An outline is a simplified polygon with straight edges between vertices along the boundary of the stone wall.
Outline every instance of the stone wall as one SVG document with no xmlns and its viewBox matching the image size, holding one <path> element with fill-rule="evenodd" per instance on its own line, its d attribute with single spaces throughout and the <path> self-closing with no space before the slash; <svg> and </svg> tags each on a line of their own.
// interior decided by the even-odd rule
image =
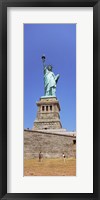
<svg viewBox="0 0 100 200">
<path fill-rule="evenodd" d="M 24 158 L 26 159 L 30 159 L 38 157 L 39 152 L 41 151 L 43 153 L 43 157 L 53 157 L 51 158 L 58 157 L 62 157 L 62 153 L 64 152 L 66 157 L 76 157 L 76 136 L 72 136 L 64 135 L 63 134 L 59 135 L 52 133 L 46 133 L 30 130 L 25 130 L 24 133 Z"/>
</svg>

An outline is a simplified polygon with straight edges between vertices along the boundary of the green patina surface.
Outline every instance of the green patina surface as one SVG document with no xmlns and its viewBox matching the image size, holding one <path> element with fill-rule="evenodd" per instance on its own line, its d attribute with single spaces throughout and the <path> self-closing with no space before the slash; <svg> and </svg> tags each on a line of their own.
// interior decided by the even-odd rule
<svg viewBox="0 0 100 200">
<path fill-rule="evenodd" d="M 44 70 L 44 96 L 54 96 L 55 98 L 56 94 L 56 87 L 58 80 L 60 76 L 59 74 L 55 75 L 52 71 L 52 66 L 50 65 L 46 66 L 45 63 L 45 55 L 43 55 L 42 58 Z"/>
</svg>

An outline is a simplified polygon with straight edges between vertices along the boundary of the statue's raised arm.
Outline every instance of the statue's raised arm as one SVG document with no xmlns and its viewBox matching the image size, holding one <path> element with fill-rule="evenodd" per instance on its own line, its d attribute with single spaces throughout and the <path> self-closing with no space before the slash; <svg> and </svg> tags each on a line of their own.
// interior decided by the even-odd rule
<svg viewBox="0 0 100 200">
<path fill-rule="evenodd" d="M 46 66 L 45 64 L 45 60 L 46 58 L 44 54 L 42 57 L 42 59 L 44 70 L 44 88 L 45 94 L 43 95 L 48 96 L 56 96 L 56 85 L 60 76 L 58 73 L 55 77 L 55 75 L 52 71 L 52 66 L 50 65 Z"/>
</svg>

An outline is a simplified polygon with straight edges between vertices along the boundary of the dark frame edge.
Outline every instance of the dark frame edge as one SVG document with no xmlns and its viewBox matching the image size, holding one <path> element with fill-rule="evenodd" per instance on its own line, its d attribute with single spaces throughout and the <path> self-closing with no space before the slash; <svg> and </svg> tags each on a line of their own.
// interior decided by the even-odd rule
<svg viewBox="0 0 100 200">
<path fill-rule="evenodd" d="M 97 166 L 97 168 L 95 164 L 94 167 L 94 194 L 60 194 L 34 194 L 36 193 L 30 194 L 7 194 L 7 125 L 6 127 L 7 121 L 7 117 L 5 119 L 5 115 L 7 116 L 7 106 L 7 71 L 6 67 L 7 61 L 7 22 L 5 19 L 4 24 L 2 23 L 4 18 L 8 19 L 7 18 L 7 6 L 15 6 L 19 4 L 19 0 L 17 4 L 15 0 L 13 5 L 13 1 L 6 1 L 4 0 L 3 5 L 1 1 L 0 4 L 0 27 L 2 31 L 0 33 L 0 43 L 2 43 L 2 46 L 0 46 L 0 67 L 0 75 L 1 73 L 0 82 L 0 94 L 2 98 L 0 98 L 0 111 L 1 109 L 0 116 L 0 132 L 3 134 L 0 134 L 0 140 L 2 141 L 0 147 L 0 163 L 2 163 L 2 165 L 0 165 L 0 177 L 2 177 L 0 180 L 0 199 L 16 199 L 14 198 L 23 199 L 35 198 L 38 199 L 46 198 L 53 199 L 58 199 L 66 198 L 71 200 L 72 199 L 76 200 L 78 198 L 82 199 L 80 200 L 94 198 L 99 200 L 100 196 L 99 190 L 100 186 L 100 171 L 99 173 L 100 165 L 100 160 L 99 162 L 100 156 L 100 149 L 99 144 L 100 138 L 99 133 L 100 127 L 99 123 L 100 115 L 100 105 L 99 108 L 99 114 L 98 111 L 98 107 L 100 100 L 100 91 L 99 93 L 100 81 L 99 79 L 100 75 L 100 71 L 99 67 L 100 63 L 100 26 L 99 28 L 100 20 L 100 1 L 96 1 L 92 4 L 95 15 L 94 16 L 94 21 L 95 23 L 95 19 L 97 21 L 96 25 L 94 22 L 95 27 L 95 28 L 93 32 L 95 40 L 97 36 L 97 40 L 93 42 L 95 55 L 94 54 L 93 61 L 94 59 L 93 65 L 97 66 L 96 67 L 96 71 L 94 71 L 94 90 L 95 92 L 93 96 L 94 101 L 93 105 L 95 106 L 96 110 L 93 111 L 96 118 L 97 120 L 97 112 L 98 114 L 98 122 L 95 121 L 95 125 L 97 125 L 97 130 L 96 128 L 97 134 L 97 139 L 94 138 L 94 142 L 93 143 L 94 147 L 96 150 L 97 155 L 94 160 L 94 164 L 96 162 Z M 98 180 L 98 184 L 97 181 L 97 175 L 99 175 Z M 19 7 L 23 5 L 24 1 L 23 2 L 23 3 L 19 5 Z M 2 130 L 2 122 L 4 127 Z M 28 6 L 27 4 L 26 2 L 26 6 Z M 97 87 L 96 91 L 95 87 Z M 96 97 L 98 97 L 97 99 L 96 101 Z"/>
<path fill-rule="evenodd" d="M 65 6 L 70 7 L 91 7 L 95 6 L 96 2 L 97 4 L 99 0 L 89 0 L 91 1 L 87 0 L 61 0 L 63 1 L 59 0 L 28 0 L 30 1 L 24 0 L 1 0 L 6 7 L 67 7 Z"/>
<path fill-rule="evenodd" d="M 2 1 L 0 1 L 0 30 L 1 28 L 0 37 L 0 73 L 1 77 L 0 78 L 0 114 L 0 142 L 0 164 L 1 162 L 0 169 L 0 178 L 1 176 L 0 183 L 0 198 L 2 198 L 7 192 L 7 20 L 3 20 L 4 18 L 7 19 L 7 7 L 4 7 Z"/>
<path fill-rule="evenodd" d="M 100 199 L 100 0 L 98 3 L 98 159 L 97 157 L 98 161 L 98 192 L 99 190 L 98 195 L 98 199 Z"/>
<path fill-rule="evenodd" d="M 2 141 L 2 49 L 2 45 L 0 45 L 0 98 L 1 96 L 0 101 L 0 134 L 1 132 L 0 137 L 0 141 Z M 0 44 L 2 44 L 2 6 L 0 1 L 0 31 L 1 29 L 0 34 Z M 0 198 L 2 194 L 2 164 L 0 164 L 0 178 L 1 176 L 0 181 Z M 2 142 L 0 144 L 0 163 L 2 163 Z"/>
<path fill-rule="evenodd" d="M 100 75 L 99 70 L 99 61 L 100 57 L 99 53 L 98 49 L 99 51 L 100 29 L 99 25 L 100 21 L 100 3 L 98 0 L 98 2 L 93 8 L 93 42 L 93 76 L 93 149 L 96 151 L 93 151 L 93 189 L 95 196 L 96 199 L 98 199 L 100 198 L 99 185 L 100 180 L 99 171 L 100 164 L 99 162 L 99 158 L 100 150 L 98 142 L 100 141 L 99 132 L 100 129 L 99 124 L 99 112 L 100 114 L 98 107 L 99 109 L 99 101 L 100 103 L 99 94 L 99 84 L 100 86 L 99 79 Z"/>
</svg>

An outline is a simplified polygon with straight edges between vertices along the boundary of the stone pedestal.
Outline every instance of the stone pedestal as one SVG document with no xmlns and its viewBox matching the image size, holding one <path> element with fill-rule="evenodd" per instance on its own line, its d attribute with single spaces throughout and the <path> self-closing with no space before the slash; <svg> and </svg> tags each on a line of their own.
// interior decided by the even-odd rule
<svg viewBox="0 0 100 200">
<path fill-rule="evenodd" d="M 35 119 L 33 129 L 39 129 L 39 130 L 43 129 L 47 130 L 45 129 L 61 129 L 62 127 L 60 120 L 60 114 L 59 116 L 60 107 L 59 102 L 56 97 L 42 97 L 41 96 L 40 101 L 37 102 L 38 109 L 37 114 L 36 121 Z"/>
</svg>

